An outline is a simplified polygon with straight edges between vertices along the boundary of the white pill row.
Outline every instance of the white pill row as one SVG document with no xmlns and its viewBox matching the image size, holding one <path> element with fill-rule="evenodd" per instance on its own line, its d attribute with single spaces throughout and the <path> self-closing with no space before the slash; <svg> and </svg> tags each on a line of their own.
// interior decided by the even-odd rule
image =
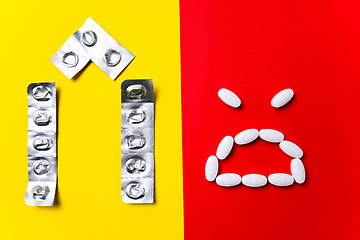
<svg viewBox="0 0 360 240">
<path fill-rule="evenodd" d="M 290 141 L 284 140 L 284 136 L 281 132 L 271 129 L 263 129 L 259 131 L 256 129 L 248 129 L 241 132 L 235 136 L 235 143 L 239 145 L 244 145 L 250 143 L 256 139 L 260 136 L 260 138 L 266 141 L 273 143 L 280 143 L 279 146 L 282 151 L 288 155 L 294 158 L 300 158 L 303 156 L 303 152 L 300 147 Z M 233 147 L 234 140 L 231 136 L 227 136 L 222 139 L 217 148 L 216 155 L 218 159 L 223 160 L 229 155 Z"/>
<path fill-rule="evenodd" d="M 242 182 L 245 186 L 252 187 L 261 187 L 266 185 L 268 181 L 272 184 L 276 186 L 289 186 L 293 184 L 294 183 L 294 179 L 291 175 L 283 173 L 277 173 L 269 175 L 267 179 L 264 175 L 256 174 L 249 174 L 242 177 L 242 179 L 240 175 L 232 173 L 227 173 L 219 175 L 216 179 L 216 183 L 220 186 L 226 187 L 230 187 L 238 185 Z"/>
<path fill-rule="evenodd" d="M 293 98 L 294 94 L 293 90 L 289 88 L 281 91 L 275 95 L 271 101 L 271 105 L 275 108 L 279 108 L 285 105 Z M 239 97 L 234 93 L 227 89 L 223 88 L 218 91 L 218 95 L 221 100 L 226 104 L 234 108 L 236 108 L 240 106 L 241 105 L 241 101 Z"/>
<path fill-rule="evenodd" d="M 288 186 L 293 185 L 294 181 L 300 184 L 304 183 L 305 179 L 305 169 L 303 164 L 300 159 L 293 159 L 291 162 L 291 175 L 283 173 L 276 173 L 269 175 L 267 179 L 264 175 L 256 174 L 252 174 L 244 175 L 241 179 L 241 176 L 237 174 L 233 173 L 228 173 L 222 174 L 217 176 L 218 168 L 218 162 L 216 156 L 210 156 L 206 164 L 205 173 L 207 181 L 214 181 L 216 178 L 216 182 L 219 186 L 228 187 L 235 186 L 241 183 L 249 187 L 261 187 L 267 184 L 267 181 L 276 186 Z"/>
</svg>

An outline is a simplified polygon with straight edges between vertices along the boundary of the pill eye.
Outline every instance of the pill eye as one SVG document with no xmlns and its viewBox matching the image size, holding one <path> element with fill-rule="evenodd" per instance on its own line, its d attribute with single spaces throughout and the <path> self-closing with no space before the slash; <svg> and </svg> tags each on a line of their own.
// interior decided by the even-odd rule
<svg viewBox="0 0 360 240">
<path fill-rule="evenodd" d="M 34 99 L 38 100 L 39 101 L 47 101 L 51 98 L 52 94 L 50 88 L 46 86 L 40 86 L 42 85 L 35 87 L 32 92 Z"/>
<path fill-rule="evenodd" d="M 38 185 L 34 187 L 33 188 L 31 192 L 33 196 L 33 199 L 36 200 L 46 200 L 47 197 L 50 191 L 49 187 L 47 186 L 42 187 Z"/>
<path fill-rule="evenodd" d="M 90 47 L 95 45 L 97 41 L 97 35 L 92 31 L 85 31 L 82 35 L 82 43 L 87 46 Z"/>
<path fill-rule="evenodd" d="M 130 85 L 126 90 L 126 95 L 129 99 L 133 100 L 138 99 L 144 99 L 146 96 L 147 92 L 146 88 L 142 85 L 135 84 L 137 85 Z"/>
<path fill-rule="evenodd" d="M 63 65 L 69 68 L 75 67 L 78 63 L 79 59 L 78 55 L 71 51 L 72 52 L 68 52 L 63 55 L 62 61 Z"/>
<path fill-rule="evenodd" d="M 146 114 L 143 110 L 139 109 L 132 109 L 128 111 L 127 110 L 126 116 L 126 120 L 131 124 L 137 124 L 143 122 L 146 118 Z"/>
<path fill-rule="evenodd" d="M 134 158 L 127 160 L 126 164 L 125 164 L 127 172 L 132 173 L 140 173 L 145 171 L 146 169 L 146 163 L 143 159 L 139 158 Z"/>
<path fill-rule="evenodd" d="M 103 59 L 106 65 L 110 67 L 114 67 L 115 66 L 120 62 L 121 58 L 121 56 L 119 52 L 113 49 L 108 49 L 105 54 Z"/>
<path fill-rule="evenodd" d="M 39 160 L 35 162 L 34 162 L 33 166 L 33 170 L 37 175 L 41 175 L 45 174 L 49 172 L 51 167 L 51 163 L 49 161 L 45 160 Z"/>
<path fill-rule="evenodd" d="M 34 138 L 33 142 L 33 146 L 36 150 L 40 151 L 49 150 L 52 146 L 52 140 L 45 136 L 38 136 Z"/>
<path fill-rule="evenodd" d="M 125 190 L 126 194 L 129 198 L 136 199 L 137 199 L 141 198 L 145 196 L 145 188 L 141 185 L 143 184 L 137 183 L 130 183 L 126 188 Z"/>
<path fill-rule="evenodd" d="M 139 133 L 134 133 L 136 134 L 131 134 L 126 136 L 126 141 L 129 148 L 130 149 L 137 149 L 141 148 L 146 145 L 146 140 L 144 136 L 143 135 Z"/>
</svg>

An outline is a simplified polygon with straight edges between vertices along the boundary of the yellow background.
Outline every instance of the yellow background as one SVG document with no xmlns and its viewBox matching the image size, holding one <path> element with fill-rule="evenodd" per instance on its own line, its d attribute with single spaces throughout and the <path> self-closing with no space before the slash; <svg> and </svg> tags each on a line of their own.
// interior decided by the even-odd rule
<svg viewBox="0 0 360 240">
<path fill-rule="evenodd" d="M 0 181 L 0 239 L 183 239 L 183 210 L 182 187 L 180 72 L 179 2 L 158 0 L 148 1 L 90 1 L 7 1 L 1 5 L 0 12 L 1 26 L 1 77 L 0 126 L 1 130 L 0 151 L 1 168 Z M 121 123 L 120 86 L 124 79 L 153 78 L 156 98 L 155 99 L 155 204 L 129 205 L 121 201 L 120 177 Z M 24 197 L 28 180 L 27 165 L 27 85 L 34 82 L 55 82 L 58 92 L 58 190 L 56 198 L 57 205 L 53 207 L 30 207 L 25 204 Z M 69 80 L 50 62 L 50 58 L 54 55 L 71 34 L 78 30 L 88 17 L 92 18 L 121 44 L 136 56 L 134 60 L 115 82 L 111 79 L 92 62 L 76 80 Z"/>
</svg>

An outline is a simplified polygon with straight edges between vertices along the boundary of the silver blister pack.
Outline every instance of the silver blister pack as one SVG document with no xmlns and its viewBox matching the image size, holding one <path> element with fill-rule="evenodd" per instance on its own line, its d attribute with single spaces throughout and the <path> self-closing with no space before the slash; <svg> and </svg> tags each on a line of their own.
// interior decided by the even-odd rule
<svg viewBox="0 0 360 240">
<path fill-rule="evenodd" d="M 100 26 L 96 22 L 90 18 L 88 18 L 80 29 L 71 36 L 50 60 L 69 80 L 82 70 L 90 60 L 96 64 L 100 68 L 111 78 L 115 80 L 122 71 L 128 66 L 135 56 L 121 45 L 114 39 Z"/>
<path fill-rule="evenodd" d="M 56 92 L 55 83 L 33 83 L 28 86 L 27 92 L 28 96 L 28 176 L 29 180 L 25 196 L 25 203 L 30 206 L 52 206 L 54 202 L 57 180 L 57 120 L 56 97 Z"/>
<path fill-rule="evenodd" d="M 154 203 L 154 97 L 153 84 L 151 79 L 142 79 L 140 80 L 125 80 L 121 86 L 121 173 L 121 182 L 122 200 L 126 203 Z"/>
</svg>

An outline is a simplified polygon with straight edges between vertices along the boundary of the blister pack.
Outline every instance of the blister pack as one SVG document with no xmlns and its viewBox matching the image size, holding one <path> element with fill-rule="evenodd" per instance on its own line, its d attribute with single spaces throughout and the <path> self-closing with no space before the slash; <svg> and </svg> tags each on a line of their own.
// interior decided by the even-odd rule
<svg viewBox="0 0 360 240">
<path fill-rule="evenodd" d="M 154 98 L 153 83 L 151 79 L 125 80 L 121 86 L 121 142 L 121 190 L 122 200 L 126 203 L 154 203 Z"/>
<path fill-rule="evenodd" d="M 25 196 L 25 203 L 30 206 L 52 206 L 54 201 L 57 181 L 57 123 L 56 100 L 56 92 L 55 83 L 33 83 L 29 85 L 27 90 L 28 98 L 28 176 L 29 180 Z"/>
<path fill-rule="evenodd" d="M 50 60 L 66 77 L 70 79 L 80 72 L 87 64 L 91 60 L 107 74 L 111 78 L 115 80 L 120 73 L 128 66 L 135 56 L 127 50 L 114 39 L 100 26 L 96 22 L 90 18 L 88 18 L 81 28 L 71 36 Z"/>
</svg>

